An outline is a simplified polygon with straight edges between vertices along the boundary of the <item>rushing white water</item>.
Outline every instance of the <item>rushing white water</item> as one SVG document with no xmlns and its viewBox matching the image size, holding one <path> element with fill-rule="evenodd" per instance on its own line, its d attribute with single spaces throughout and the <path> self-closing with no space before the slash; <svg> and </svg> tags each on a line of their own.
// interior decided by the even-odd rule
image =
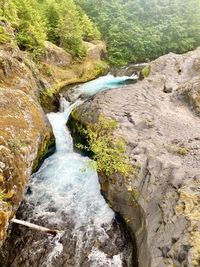
<svg viewBox="0 0 200 267">
<path fill-rule="evenodd" d="M 60 112 L 47 114 L 52 126 L 56 142 L 56 152 L 44 161 L 38 172 L 32 175 L 25 201 L 21 207 L 22 213 L 20 217 L 24 219 L 46 227 L 58 229 L 59 233 L 56 237 L 44 236 L 38 232 L 34 233 L 30 230 L 16 230 L 19 233 L 18 240 L 15 236 L 14 241 L 21 245 L 13 246 L 14 254 L 9 267 L 28 266 L 37 267 L 117 267 L 132 266 L 132 244 L 126 239 L 125 234 L 120 227 L 114 220 L 114 213 L 109 207 L 100 192 L 100 186 L 96 170 L 90 168 L 88 163 L 90 159 L 79 154 L 73 151 L 73 140 L 69 130 L 66 125 L 69 116 L 74 107 L 80 104 L 80 99 L 72 105 L 61 96 L 60 105 Z M 127 77 L 114 78 L 113 76 L 106 76 L 85 84 L 78 89 L 80 95 L 84 91 L 86 94 L 91 95 L 106 88 L 114 88 L 118 86 L 122 86 L 122 82 L 126 81 Z"/>
<path fill-rule="evenodd" d="M 102 91 L 111 89 L 116 88 L 116 89 L 126 85 L 127 84 L 133 83 L 137 81 L 138 77 L 136 76 L 128 77 L 130 76 L 114 77 L 115 76 L 108 74 L 110 75 L 99 77 L 99 78 L 88 82 L 78 86 L 74 89 L 74 94 L 76 98 L 81 95 L 90 96 L 94 95 L 99 92 Z"/>
<path fill-rule="evenodd" d="M 66 126 L 66 123 L 70 113 L 77 103 L 71 105 L 62 99 L 61 106 L 64 112 L 54 113 L 47 114 L 52 126 L 56 141 L 56 152 L 45 161 L 39 171 L 33 175 L 31 187 L 32 194 L 26 199 L 35 206 L 33 212 L 35 220 L 45 218 L 50 225 L 62 226 L 63 222 L 63 216 L 69 218 L 73 225 L 73 235 L 76 236 L 76 251 L 74 252 L 76 256 L 76 263 L 75 267 L 79 267 L 81 255 L 85 245 L 83 235 L 87 234 L 87 242 L 91 242 L 95 233 L 97 241 L 101 242 L 108 238 L 106 232 L 111 226 L 114 214 L 105 201 L 100 192 L 100 186 L 98 179 L 97 172 L 87 166 L 88 157 L 84 157 L 77 153 L 73 152 L 73 141 L 69 131 Z M 90 248 L 90 253 L 87 260 L 90 261 L 90 266 L 106 266 L 121 267 L 122 265 L 120 254 L 108 259 L 107 255 L 94 246 Z M 46 262 L 42 266 L 51 266 L 52 258 L 62 252 L 62 245 L 56 239 L 55 246 L 49 255 Z"/>
</svg>

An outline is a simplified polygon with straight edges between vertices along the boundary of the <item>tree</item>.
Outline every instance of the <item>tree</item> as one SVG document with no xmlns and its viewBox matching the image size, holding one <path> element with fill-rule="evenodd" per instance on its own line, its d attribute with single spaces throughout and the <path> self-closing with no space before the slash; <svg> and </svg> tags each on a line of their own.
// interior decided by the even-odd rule
<svg viewBox="0 0 200 267">
<path fill-rule="evenodd" d="M 22 50 L 27 50 L 33 53 L 33 56 L 37 58 L 39 56 L 42 54 L 44 47 L 44 43 L 47 38 L 46 31 L 47 33 L 47 31 L 44 18 L 43 19 L 38 9 L 38 4 L 36 0 L 29 0 L 29 3 L 25 0 L 15 0 L 15 2 L 17 10 L 17 15 L 19 19 L 19 22 L 17 28 L 16 40 L 19 46 Z"/>
</svg>

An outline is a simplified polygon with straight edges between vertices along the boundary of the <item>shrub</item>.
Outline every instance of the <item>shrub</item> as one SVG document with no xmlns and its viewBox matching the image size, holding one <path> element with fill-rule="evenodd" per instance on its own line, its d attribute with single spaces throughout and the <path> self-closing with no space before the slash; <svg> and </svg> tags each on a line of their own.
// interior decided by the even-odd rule
<svg viewBox="0 0 200 267">
<path fill-rule="evenodd" d="M 185 147 L 181 146 L 179 147 L 172 147 L 172 151 L 176 154 L 181 155 L 179 156 L 184 156 L 188 155 L 189 151 L 189 149 Z"/>
<path fill-rule="evenodd" d="M 140 74 L 140 79 L 142 79 L 146 78 L 150 75 L 151 69 L 150 65 L 145 66 L 141 71 Z"/>
<path fill-rule="evenodd" d="M 81 149 L 93 152 L 93 159 L 96 163 L 97 171 L 102 172 L 109 176 L 115 173 L 119 173 L 126 177 L 133 173 L 133 168 L 129 162 L 128 158 L 126 155 L 126 145 L 123 139 L 118 137 L 118 138 L 113 136 L 113 133 L 117 126 L 117 122 L 114 120 L 106 118 L 104 115 L 100 115 L 97 123 L 88 125 L 84 128 L 79 125 L 79 132 L 85 136 L 87 140 L 87 145 L 79 144 L 76 146 Z"/>
</svg>

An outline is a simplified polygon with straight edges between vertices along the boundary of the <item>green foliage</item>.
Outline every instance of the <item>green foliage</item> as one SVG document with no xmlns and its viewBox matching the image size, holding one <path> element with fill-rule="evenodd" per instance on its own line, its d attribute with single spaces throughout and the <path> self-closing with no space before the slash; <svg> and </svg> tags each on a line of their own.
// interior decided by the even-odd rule
<svg viewBox="0 0 200 267">
<path fill-rule="evenodd" d="M 8 21 L 13 24 L 15 24 L 17 20 L 16 8 L 15 5 L 14 0 L 0 0 L 0 12 L 1 20 L 5 21 L 4 22 Z"/>
<path fill-rule="evenodd" d="M 93 70 L 94 74 L 94 76 L 100 76 L 105 75 L 106 70 L 107 72 L 108 67 L 107 63 L 104 61 L 98 61 L 95 66 Z"/>
<path fill-rule="evenodd" d="M 54 0 L 44 0 L 41 5 L 42 5 L 43 14 L 47 21 L 47 31 L 48 39 L 55 44 L 60 46 L 64 48 L 64 49 L 72 54 L 76 57 L 83 58 L 86 54 L 86 50 L 82 40 L 90 41 L 96 39 L 100 39 L 100 33 L 92 22 L 84 12 L 81 8 L 76 5 L 73 0 L 62 0 L 58 1 Z"/>
<path fill-rule="evenodd" d="M 84 41 L 100 40 L 101 38 L 101 34 L 98 29 L 92 22 L 86 14 L 80 9 L 79 10 L 79 24 L 81 25 L 82 37 Z"/>
<path fill-rule="evenodd" d="M 5 201 L 7 199 L 6 194 L 4 189 L 3 191 L 0 187 L 0 201 Z"/>
<path fill-rule="evenodd" d="M 100 33 L 92 22 L 80 7 L 75 4 L 73 0 L 0 0 L 0 17 L 1 21 L 9 22 L 13 28 L 15 35 L 15 40 L 21 49 L 31 52 L 34 58 L 37 59 L 43 54 L 45 46 L 45 41 L 49 40 L 55 44 L 62 47 L 76 57 L 83 58 L 86 54 L 86 50 L 83 41 L 90 41 L 101 37 Z M 0 42 L 2 43 L 7 42 L 7 35 L 0 28 Z"/>
<path fill-rule="evenodd" d="M 17 12 L 17 17 L 18 15 L 19 20 L 17 28 L 16 40 L 20 48 L 24 50 L 27 50 L 33 53 L 33 56 L 36 58 L 40 56 L 43 52 L 44 48 L 44 43 L 46 39 L 46 34 L 45 21 L 38 10 L 39 8 L 38 4 L 36 0 L 31 0 L 27 2 L 26 0 L 15 0 Z"/>
<path fill-rule="evenodd" d="M 105 0 L 99 0 L 95 1 L 91 0 L 77 0 L 76 2 L 80 5 L 90 18 L 96 23 L 108 44 L 109 56 L 110 62 L 115 65 L 123 65 L 129 62 L 140 62 L 150 60 L 169 52 L 182 53 L 195 48 L 200 44 L 200 28 L 198 24 L 200 20 L 200 0 L 165 0 L 113 0 L 109 1 Z"/>
<path fill-rule="evenodd" d="M 150 65 L 145 66 L 141 71 L 140 74 L 140 78 L 142 79 L 146 78 L 150 75 L 151 69 Z"/>
<path fill-rule="evenodd" d="M 200 28 L 198 24 L 200 20 L 200 0 L 166 0 L 113 0 L 109 1 L 105 0 L 28 0 L 0 0 L 0 20 L 6 22 L 10 22 L 16 35 L 16 40 L 21 49 L 28 50 L 37 58 L 43 54 L 44 47 L 44 43 L 47 39 L 57 45 L 62 47 L 76 57 L 81 58 L 86 55 L 86 51 L 83 41 L 91 41 L 103 37 L 108 45 L 109 60 L 112 65 L 123 65 L 129 62 L 139 62 L 151 60 L 169 52 L 182 53 L 193 49 L 200 45 Z M 0 43 L 9 42 L 8 36 L 0 29 Z"/>
<path fill-rule="evenodd" d="M 87 128 L 79 127 L 80 133 L 84 135 L 87 139 L 88 145 L 77 144 L 78 148 L 84 149 L 93 152 L 94 155 L 93 158 L 96 162 L 96 167 L 99 172 L 103 172 L 108 176 L 115 173 L 119 173 L 126 177 L 127 177 L 133 172 L 133 168 L 130 164 L 126 155 L 126 146 L 124 140 L 121 138 L 114 138 L 113 133 L 117 126 L 117 122 L 114 120 L 106 118 L 104 115 L 100 115 L 97 123 L 91 125 L 87 125 Z"/>
<path fill-rule="evenodd" d="M 1 26 L 0 27 L 0 42 L 1 44 L 10 42 L 11 39 L 8 33 L 6 32 L 5 27 Z"/>
</svg>

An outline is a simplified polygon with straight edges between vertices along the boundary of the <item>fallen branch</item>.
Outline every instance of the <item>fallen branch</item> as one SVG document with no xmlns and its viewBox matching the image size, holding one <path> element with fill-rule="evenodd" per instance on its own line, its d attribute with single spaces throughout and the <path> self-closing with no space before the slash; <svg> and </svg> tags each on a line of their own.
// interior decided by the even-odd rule
<svg viewBox="0 0 200 267">
<path fill-rule="evenodd" d="M 22 225 L 30 228 L 36 230 L 44 232 L 48 234 L 50 234 L 54 236 L 56 236 L 57 235 L 59 231 L 57 230 L 51 229 L 36 225 L 36 224 L 31 223 L 21 220 L 16 219 L 14 218 L 15 219 L 10 220 L 14 223 Z"/>
</svg>

